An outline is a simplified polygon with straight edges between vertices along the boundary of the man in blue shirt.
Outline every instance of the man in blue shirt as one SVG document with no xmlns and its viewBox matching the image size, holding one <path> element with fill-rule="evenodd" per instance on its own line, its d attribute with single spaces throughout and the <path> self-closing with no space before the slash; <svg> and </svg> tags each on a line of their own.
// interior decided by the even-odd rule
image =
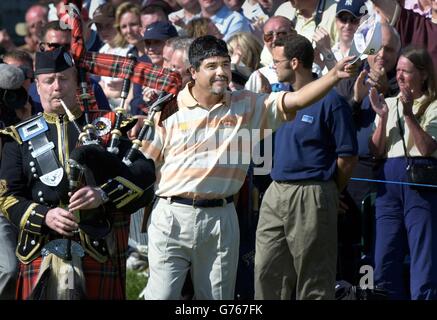
<svg viewBox="0 0 437 320">
<path fill-rule="evenodd" d="M 238 32 L 252 32 L 249 21 L 241 14 L 237 12 L 230 9 L 225 5 L 223 0 L 198 0 L 201 8 L 201 16 L 203 17 L 210 18 L 212 22 L 216 25 L 220 32 L 223 36 L 223 40 L 226 41 L 234 34 Z"/>
<path fill-rule="evenodd" d="M 337 221 L 339 194 L 346 185 L 357 159 L 357 142 L 350 109 L 347 102 L 332 89 L 325 97 L 312 105 L 297 112 L 294 121 L 286 123 L 277 130 L 275 140 L 274 164 L 271 174 L 273 181 L 266 192 L 261 206 L 256 238 L 255 273 L 255 299 L 290 299 L 292 292 L 296 291 L 296 299 L 334 299 L 337 251 Z M 302 35 L 284 37 L 276 42 L 272 52 L 279 81 L 290 82 L 295 91 L 314 80 L 311 70 L 314 57 L 314 51 L 310 42 Z"/>
</svg>

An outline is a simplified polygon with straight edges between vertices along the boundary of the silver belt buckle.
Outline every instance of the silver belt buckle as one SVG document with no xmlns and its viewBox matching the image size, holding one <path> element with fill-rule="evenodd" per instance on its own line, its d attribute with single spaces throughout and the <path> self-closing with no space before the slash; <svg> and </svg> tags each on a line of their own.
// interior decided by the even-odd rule
<svg viewBox="0 0 437 320">
<path fill-rule="evenodd" d="M 51 241 L 46 244 L 41 251 L 42 256 L 46 256 L 50 254 L 53 254 L 64 260 L 66 260 L 67 256 L 67 247 L 68 239 L 57 239 L 52 241 Z M 71 253 L 72 255 L 76 255 L 80 257 L 84 256 L 85 252 L 81 245 L 75 241 L 71 241 Z"/>
</svg>

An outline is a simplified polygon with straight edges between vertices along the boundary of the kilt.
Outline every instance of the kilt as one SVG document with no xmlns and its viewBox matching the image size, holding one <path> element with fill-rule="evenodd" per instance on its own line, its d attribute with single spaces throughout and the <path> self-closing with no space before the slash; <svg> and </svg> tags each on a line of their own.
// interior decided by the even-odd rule
<svg viewBox="0 0 437 320">
<path fill-rule="evenodd" d="M 85 279 L 86 295 L 87 299 L 94 300 L 124 300 L 126 297 L 126 265 L 130 219 L 130 215 L 123 213 L 113 214 L 113 230 L 115 234 L 116 243 L 114 256 L 109 258 L 106 262 L 102 263 L 99 262 L 87 254 L 82 259 L 82 267 Z M 35 287 L 42 261 L 42 257 L 40 256 L 27 264 L 20 263 L 16 295 L 17 300 L 27 300 Z"/>
</svg>

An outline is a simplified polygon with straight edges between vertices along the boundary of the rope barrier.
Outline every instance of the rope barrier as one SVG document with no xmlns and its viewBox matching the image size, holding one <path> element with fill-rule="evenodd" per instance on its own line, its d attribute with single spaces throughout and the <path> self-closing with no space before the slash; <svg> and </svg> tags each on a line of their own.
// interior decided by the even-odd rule
<svg viewBox="0 0 437 320">
<path fill-rule="evenodd" d="M 423 184 L 413 183 L 396 181 L 384 180 L 373 179 L 359 178 L 352 178 L 349 180 L 360 181 L 373 182 L 380 183 L 397 184 L 402 185 L 417 186 L 424 187 L 428 187 L 437 188 L 437 185 Z"/>
</svg>

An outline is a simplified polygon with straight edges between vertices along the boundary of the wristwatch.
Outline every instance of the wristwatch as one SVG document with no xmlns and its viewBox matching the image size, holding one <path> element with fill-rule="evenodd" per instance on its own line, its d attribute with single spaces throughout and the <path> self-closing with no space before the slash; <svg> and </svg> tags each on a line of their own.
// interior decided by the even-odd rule
<svg viewBox="0 0 437 320">
<path fill-rule="evenodd" d="M 105 191 L 104 191 L 100 188 L 96 188 L 96 190 L 99 194 L 101 198 L 103 204 L 107 203 L 110 200 L 108 196 Z"/>
<path fill-rule="evenodd" d="M 324 61 L 334 61 L 335 59 L 334 55 L 330 52 L 323 52 L 322 54 L 324 58 Z"/>
</svg>

